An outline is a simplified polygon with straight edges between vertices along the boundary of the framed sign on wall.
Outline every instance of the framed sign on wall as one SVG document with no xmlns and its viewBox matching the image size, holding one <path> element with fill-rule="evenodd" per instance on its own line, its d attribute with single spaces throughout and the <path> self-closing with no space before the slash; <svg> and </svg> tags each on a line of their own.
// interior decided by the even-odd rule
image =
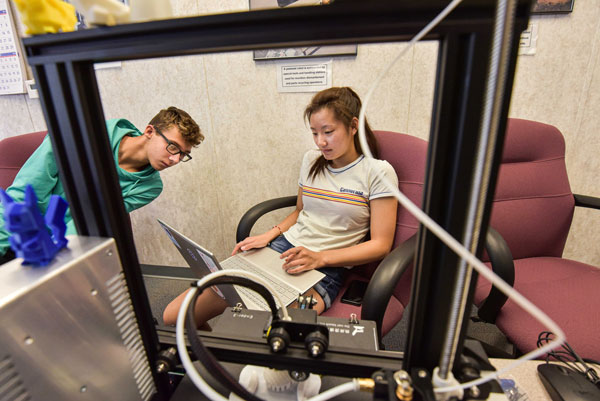
<svg viewBox="0 0 600 401">
<path fill-rule="evenodd" d="M 573 11 L 574 0 L 536 0 L 532 8 L 532 13 L 536 14 L 549 13 L 568 13 Z"/>
<path fill-rule="evenodd" d="M 357 55 L 357 45 L 332 45 L 328 46 L 311 46 L 292 48 L 266 49 L 254 51 L 253 56 L 254 60 L 284 59 L 295 58 L 353 55 Z M 301 6 L 317 6 L 330 4 L 331 0 L 249 0 L 249 9 L 252 10 Z"/>
</svg>

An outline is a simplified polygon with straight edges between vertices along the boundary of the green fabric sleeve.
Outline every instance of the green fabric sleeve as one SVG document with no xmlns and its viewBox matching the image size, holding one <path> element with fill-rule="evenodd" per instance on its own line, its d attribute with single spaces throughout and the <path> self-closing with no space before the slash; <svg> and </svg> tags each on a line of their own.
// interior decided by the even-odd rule
<svg viewBox="0 0 600 401">
<path fill-rule="evenodd" d="M 143 135 L 132 123 L 124 119 L 107 120 L 107 129 L 112 151 L 113 161 L 116 166 L 124 204 L 127 214 L 153 201 L 162 191 L 163 185 L 159 173 L 150 166 L 143 171 L 135 173 L 129 173 L 118 166 L 118 152 L 121 140 L 125 135 L 138 136 Z M 32 184 L 38 198 L 38 206 L 43 215 L 46 212 L 51 195 L 56 194 L 65 197 L 64 190 L 58 176 L 58 168 L 54 156 L 49 136 L 47 135 L 42 143 L 26 162 L 17 175 L 13 184 L 7 189 L 7 193 L 17 202 L 24 202 L 24 191 L 27 184 Z M 0 256 L 4 255 L 9 246 L 8 240 L 10 233 L 5 230 L 3 214 L 4 208 L 0 203 Z M 66 235 L 78 234 L 69 208 L 65 217 L 67 228 Z"/>
<path fill-rule="evenodd" d="M 126 211 L 129 213 L 148 204 L 158 197 L 162 191 L 163 185 L 159 176 L 157 175 L 155 179 L 136 182 L 138 183 L 130 192 L 122 194 Z"/>
</svg>

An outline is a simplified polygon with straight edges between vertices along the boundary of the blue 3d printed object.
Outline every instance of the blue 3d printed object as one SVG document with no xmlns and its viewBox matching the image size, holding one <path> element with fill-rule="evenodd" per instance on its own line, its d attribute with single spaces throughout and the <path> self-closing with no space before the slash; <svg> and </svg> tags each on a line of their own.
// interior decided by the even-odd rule
<svg viewBox="0 0 600 401">
<path fill-rule="evenodd" d="M 58 251 L 66 246 L 68 242 L 64 235 L 66 231 L 66 226 L 64 222 L 64 218 L 68 205 L 64 199 L 57 195 L 51 197 L 45 216 L 43 217 L 37 205 L 37 197 L 32 186 L 28 185 L 25 191 L 25 199 L 24 203 L 15 202 L 4 190 L 0 190 L 0 196 L 4 205 L 4 217 L 6 230 L 12 233 L 9 239 L 11 247 L 17 256 L 24 259 L 24 264 L 29 264 L 41 266 L 47 265 L 54 257 Z"/>
</svg>

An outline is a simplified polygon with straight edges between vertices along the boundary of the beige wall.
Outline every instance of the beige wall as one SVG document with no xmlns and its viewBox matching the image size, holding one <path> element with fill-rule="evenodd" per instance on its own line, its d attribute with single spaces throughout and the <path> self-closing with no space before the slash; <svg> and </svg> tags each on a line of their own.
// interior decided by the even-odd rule
<svg viewBox="0 0 600 401">
<path fill-rule="evenodd" d="M 129 116 L 137 126 L 144 126 L 156 110 L 170 104 L 186 109 L 196 118 L 207 138 L 203 144 L 193 151 L 194 160 L 163 172 L 165 188 L 158 200 L 132 214 L 136 241 L 142 262 L 175 264 L 182 263 L 172 246 L 155 221 L 158 216 L 222 257 L 230 252 L 235 242 L 235 228 L 240 217 L 250 206 L 269 198 L 297 193 L 297 177 L 303 152 L 314 146 L 311 135 L 302 118 L 303 110 L 313 93 L 280 93 L 276 90 L 276 62 L 253 62 L 251 51 L 235 53 L 123 63 L 122 68 L 103 72 L 99 77 L 106 117 Z M 428 107 L 409 112 L 411 107 L 412 57 L 421 57 L 433 61 L 437 43 L 426 43 L 419 46 L 383 85 L 383 95 L 375 98 L 369 116 L 372 125 L 379 128 L 417 134 L 426 138 L 430 111 Z M 333 63 L 333 85 L 351 85 L 360 93 L 366 93 L 372 78 L 371 72 L 399 51 L 401 44 L 361 46 L 357 57 L 336 59 Z M 419 78 L 423 93 L 418 93 L 417 98 L 430 98 L 433 90 L 433 63 L 427 85 Z M 276 223 L 270 221 L 262 225 L 268 227 Z M 144 70 L 143 79 L 138 72 Z"/>
<path fill-rule="evenodd" d="M 185 109 L 197 120 L 206 136 L 206 141 L 193 152 L 194 160 L 163 172 L 164 191 L 157 200 L 132 214 L 136 245 L 142 262 L 176 265 L 185 265 L 154 219 L 161 218 L 223 258 L 231 251 L 235 240 L 235 228 L 240 217 L 252 205 L 268 198 L 293 194 L 297 191 L 297 176 L 302 153 L 313 146 L 310 133 L 302 119 L 302 112 L 312 93 L 277 93 L 275 62 L 253 62 L 251 52 L 236 53 L 124 62 L 121 68 L 97 71 L 106 118 L 127 117 L 141 129 L 159 109 L 172 104 Z M 567 162 L 573 192 L 600 196 L 596 177 L 600 169 L 600 140 L 594 131 L 600 126 L 600 117 L 594 112 L 600 108 L 600 52 L 596 44 L 600 42 L 600 3 L 590 0 L 577 0 L 574 13 L 562 16 L 533 17 L 539 30 L 536 55 L 519 57 L 510 115 L 554 124 L 564 133 L 567 145 Z M 421 43 L 394 67 L 375 95 L 366 112 L 374 128 L 403 132 L 426 138 L 428 134 L 437 43 Z M 359 45 L 357 57 L 335 58 L 333 62 L 333 85 L 350 85 L 364 96 L 374 78 L 401 50 L 402 44 Z M 12 118 L 0 120 L 0 138 L 46 128 L 38 101 L 22 95 L 0 97 L 0 109 Z M 600 266 L 600 248 L 594 239 L 599 235 L 600 211 L 577 211 L 565 256 Z M 220 1 L 172 0 L 176 15 L 191 15 L 247 9 L 247 0 L 228 1 L 226 10 Z M 259 229 L 269 228 L 276 220 L 260 221 Z"/>
</svg>

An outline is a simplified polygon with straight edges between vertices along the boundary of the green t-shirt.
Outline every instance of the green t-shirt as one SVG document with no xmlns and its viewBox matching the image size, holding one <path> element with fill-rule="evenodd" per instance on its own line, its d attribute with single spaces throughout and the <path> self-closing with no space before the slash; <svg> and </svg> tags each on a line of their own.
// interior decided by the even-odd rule
<svg viewBox="0 0 600 401">
<path fill-rule="evenodd" d="M 124 136 L 138 136 L 143 135 L 132 123 L 124 119 L 107 120 L 107 129 L 113 155 L 115 162 L 125 208 L 128 213 L 151 202 L 161 193 L 163 186 L 159 172 L 149 165 L 142 171 L 133 173 L 124 170 L 118 166 L 118 154 L 120 142 Z M 45 213 L 52 195 L 59 195 L 66 200 L 66 195 L 58 176 L 58 171 L 49 136 L 46 136 L 42 143 L 21 168 L 13 183 L 6 191 L 16 202 L 23 202 L 26 184 L 31 184 L 35 190 L 40 211 Z M 4 215 L 3 217 L 4 208 L 0 201 L 0 255 L 4 255 L 9 246 L 8 240 L 10 233 L 5 230 Z M 64 216 L 67 227 L 66 235 L 77 234 L 69 208 Z"/>
</svg>

